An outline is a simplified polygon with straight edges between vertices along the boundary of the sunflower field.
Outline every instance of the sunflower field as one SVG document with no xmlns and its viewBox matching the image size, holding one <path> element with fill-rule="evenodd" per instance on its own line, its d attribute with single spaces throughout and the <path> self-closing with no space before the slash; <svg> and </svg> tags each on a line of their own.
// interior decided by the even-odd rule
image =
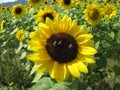
<svg viewBox="0 0 120 90">
<path fill-rule="evenodd" d="M 20 4 L 16 4 L 11 7 L 4 4 L 1 5 L 0 10 L 0 90 L 120 90 L 120 0 L 50 0 L 49 2 L 46 0 L 27 0 L 27 5 Z"/>
</svg>

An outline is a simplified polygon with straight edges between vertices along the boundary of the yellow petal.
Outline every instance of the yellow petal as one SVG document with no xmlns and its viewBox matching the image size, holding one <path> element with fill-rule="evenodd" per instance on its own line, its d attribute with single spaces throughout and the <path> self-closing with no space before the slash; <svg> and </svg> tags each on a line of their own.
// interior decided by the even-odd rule
<svg viewBox="0 0 120 90">
<path fill-rule="evenodd" d="M 84 56 L 85 60 L 84 62 L 91 63 L 95 63 L 95 61 L 93 56 Z"/>
<path fill-rule="evenodd" d="M 93 55 L 97 53 L 97 52 L 94 48 L 86 46 L 81 46 L 80 50 L 79 51 L 80 54 L 85 55 Z"/>
<path fill-rule="evenodd" d="M 73 76 L 80 78 L 78 77 L 80 77 L 80 73 L 78 69 L 75 65 L 74 63 L 69 63 L 68 62 L 67 67 L 69 71 L 72 75 Z"/>
<path fill-rule="evenodd" d="M 50 58 L 48 55 L 41 53 L 35 53 L 27 55 L 27 58 L 32 61 L 36 63 L 36 64 L 40 64 L 46 62 L 47 62 L 51 59 Z"/>
<path fill-rule="evenodd" d="M 43 63 L 45 64 L 42 64 L 36 72 L 38 73 L 42 73 L 46 71 L 47 69 L 46 65 L 47 67 L 47 63 Z"/>
<path fill-rule="evenodd" d="M 40 23 L 39 25 L 40 27 L 40 31 L 39 29 L 40 35 L 43 35 L 45 39 L 46 38 L 49 38 L 51 36 L 51 32 L 49 28 L 47 27 L 48 26 L 43 23 Z"/>
<path fill-rule="evenodd" d="M 66 79 L 67 73 L 66 65 L 64 64 L 59 64 L 57 61 L 56 63 L 55 61 L 54 65 L 53 69 L 54 67 L 54 71 L 55 79 L 59 82 L 64 81 Z"/>
<path fill-rule="evenodd" d="M 28 49 L 30 49 L 34 51 L 35 52 L 41 51 L 39 50 L 46 48 L 42 45 L 43 43 L 42 44 L 38 41 L 32 41 L 32 40 L 28 42 Z"/>
<path fill-rule="evenodd" d="M 76 39 L 78 43 L 78 44 L 82 44 L 85 43 L 90 40 L 93 36 L 92 34 L 81 34 L 83 35 L 78 35 L 80 36 L 76 37 Z"/>
<path fill-rule="evenodd" d="M 56 30 L 54 30 L 54 23 L 51 19 L 47 18 L 46 19 L 46 23 L 49 28 L 49 29 L 52 35 L 53 34 L 54 34 Z"/>
<path fill-rule="evenodd" d="M 94 41 L 92 40 L 90 40 L 82 44 L 84 46 L 93 46 L 94 45 Z M 77 44 L 80 45 L 81 47 L 81 44 Z"/>
<path fill-rule="evenodd" d="M 82 61 L 78 61 L 77 63 L 76 61 L 76 65 L 79 71 L 81 72 L 88 73 L 88 70 L 86 66 Z"/>
<path fill-rule="evenodd" d="M 39 53 L 35 53 L 27 55 L 27 59 L 28 59 L 35 62 L 38 61 L 39 61 L 40 57 L 39 58 Z"/>
<path fill-rule="evenodd" d="M 59 64 L 58 62 L 54 62 L 52 70 L 52 75 L 51 73 L 52 78 L 54 78 L 59 82 L 64 81 L 65 80 L 67 76 L 67 72 L 66 65 L 64 64 Z"/>
<path fill-rule="evenodd" d="M 79 34 L 81 30 L 80 30 L 79 26 L 73 26 L 69 29 L 71 30 L 67 30 L 69 31 L 65 33 L 67 33 L 74 37 L 75 37 Z"/>
</svg>

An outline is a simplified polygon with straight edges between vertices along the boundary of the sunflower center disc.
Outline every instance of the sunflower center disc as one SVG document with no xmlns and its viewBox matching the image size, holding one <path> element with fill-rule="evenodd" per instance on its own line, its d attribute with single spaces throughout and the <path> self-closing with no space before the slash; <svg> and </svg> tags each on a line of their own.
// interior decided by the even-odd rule
<svg viewBox="0 0 120 90">
<path fill-rule="evenodd" d="M 64 4 L 67 5 L 71 4 L 70 3 L 70 0 L 64 0 Z"/>
<path fill-rule="evenodd" d="M 89 14 L 90 18 L 94 20 L 98 19 L 98 18 L 100 14 L 98 11 L 99 10 L 94 9 L 92 10 L 91 10 Z"/>
<path fill-rule="evenodd" d="M 22 10 L 21 8 L 17 8 L 15 12 L 17 13 L 15 14 L 19 14 L 23 11 Z"/>
<path fill-rule="evenodd" d="M 41 0 L 32 0 L 33 3 L 36 3 L 40 1 Z"/>
<path fill-rule="evenodd" d="M 44 20 L 45 21 L 48 16 L 52 21 L 53 19 L 53 15 L 49 13 L 47 13 L 43 16 Z"/>
<path fill-rule="evenodd" d="M 75 59 L 77 55 L 78 51 L 78 47 L 76 42 L 74 38 L 71 36 L 67 34 L 63 33 L 56 33 L 58 34 L 54 34 L 47 40 L 46 49 L 48 53 L 51 57 L 52 59 L 60 63 L 66 63 L 71 61 Z"/>
<path fill-rule="evenodd" d="M 110 10 L 106 10 L 106 12 L 105 13 L 109 15 L 113 12 Z"/>
</svg>

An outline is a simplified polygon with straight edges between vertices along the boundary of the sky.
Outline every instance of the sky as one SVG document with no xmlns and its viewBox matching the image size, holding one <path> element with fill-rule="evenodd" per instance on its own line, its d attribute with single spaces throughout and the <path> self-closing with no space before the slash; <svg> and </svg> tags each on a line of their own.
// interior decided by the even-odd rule
<svg viewBox="0 0 120 90">
<path fill-rule="evenodd" d="M 13 2 L 18 0 L 0 0 L 0 4 L 2 3 Z"/>
<path fill-rule="evenodd" d="M 17 1 L 18 0 L 0 0 L 0 4 L 4 3 Z M 50 0 L 47 1 L 50 2 Z"/>
</svg>

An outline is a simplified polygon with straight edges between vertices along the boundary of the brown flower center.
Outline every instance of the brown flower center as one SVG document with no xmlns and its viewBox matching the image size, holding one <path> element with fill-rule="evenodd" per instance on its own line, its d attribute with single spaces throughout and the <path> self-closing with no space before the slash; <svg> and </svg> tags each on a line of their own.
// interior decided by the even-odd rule
<svg viewBox="0 0 120 90">
<path fill-rule="evenodd" d="M 40 1 L 41 0 L 30 0 L 34 3 L 36 3 Z"/>
<path fill-rule="evenodd" d="M 16 14 L 20 14 L 22 11 L 23 10 L 19 7 L 17 8 L 16 8 L 15 12 Z"/>
<path fill-rule="evenodd" d="M 72 0 L 64 0 L 64 4 L 66 5 L 70 5 L 71 1 Z"/>
<path fill-rule="evenodd" d="M 46 13 L 43 17 L 43 18 L 45 22 L 47 17 L 51 19 L 52 21 L 53 19 L 53 15 L 50 13 Z"/>
<path fill-rule="evenodd" d="M 66 63 L 71 61 L 75 59 L 77 55 L 78 51 L 78 46 L 74 38 L 71 36 L 67 34 L 63 33 L 56 33 L 58 34 L 54 34 L 47 40 L 46 49 L 51 58 L 56 61 L 60 63 Z"/>
<path fill-rule="evenodd" d="M 93 20 L 97 20 L 99 18 L 100 14 L 98 10 L 96 9 L 92 9 L 89 13 L 89 17 Z"/>
</svg>

